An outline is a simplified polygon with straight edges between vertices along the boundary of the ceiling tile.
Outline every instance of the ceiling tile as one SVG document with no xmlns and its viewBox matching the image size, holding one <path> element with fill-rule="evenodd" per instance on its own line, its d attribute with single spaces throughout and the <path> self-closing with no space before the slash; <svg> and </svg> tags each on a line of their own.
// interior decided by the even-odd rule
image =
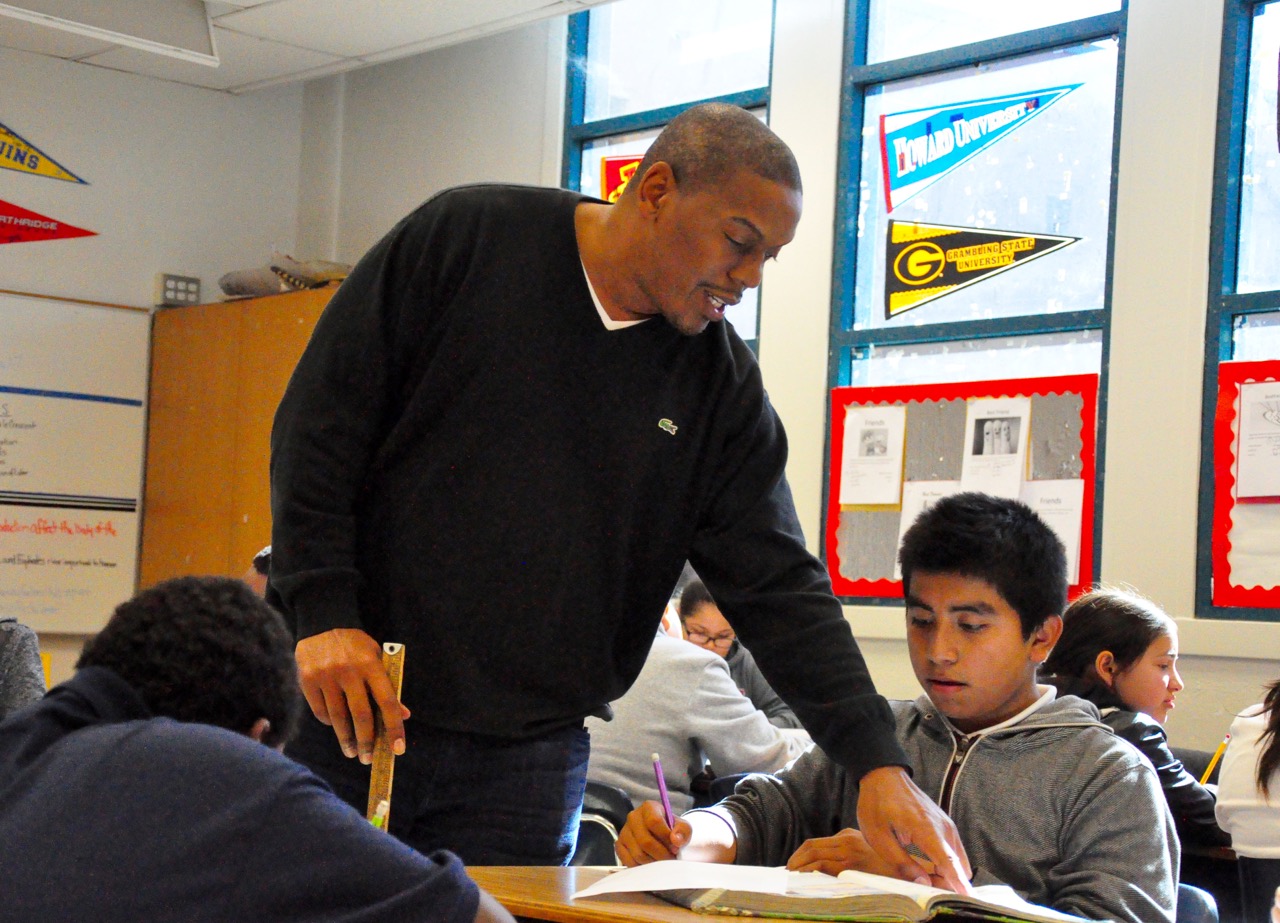
<svg viewBox="0 0 1280 923">
<path fill-rule="evenodd" d="M 418 45 L 438 37 L 498 21 L 526 15 L 542 8 L 558 6 L 552 0 L 349 0 L 281 0 L 219 17 L 217 24 L 237 31 L 345 57 L 357 57 L 410 45 Z"/>
<path fill-rule="evenodd" d="M 214 68 L 122 47 L 118 47 L 86 59 L 87 63 L 171 81 L 218 90 L 234 90 L 247 85 L 313 71 L 341 61 L 334 56 L 229 32 L 215 26 L 215 41 L 221 65 Z"/>
<path fill-rule="evenodd" d="M 65 31 L 8 17 L 0 17 L 0 46 L 66 59 L 75 59 L 113 47 L 110 43 Z"/>
</svg>

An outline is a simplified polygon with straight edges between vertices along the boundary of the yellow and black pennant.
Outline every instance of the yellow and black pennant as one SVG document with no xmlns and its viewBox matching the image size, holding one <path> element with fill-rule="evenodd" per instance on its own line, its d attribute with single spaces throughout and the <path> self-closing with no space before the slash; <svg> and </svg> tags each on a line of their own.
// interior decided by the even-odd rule
<svg viewBox="0 0 1280 923">
<path fill-rule="evenodd" d="M 86 185 L 86 181 L 70 172 L 4 125 L 0 123 L 0 168 Z"/>
<path fill-rule="evenodd" d="M 885 301 L 886 319 L 1073 244 L 1081 238 L 889 220 L 886 247 Z"/>
</svg>

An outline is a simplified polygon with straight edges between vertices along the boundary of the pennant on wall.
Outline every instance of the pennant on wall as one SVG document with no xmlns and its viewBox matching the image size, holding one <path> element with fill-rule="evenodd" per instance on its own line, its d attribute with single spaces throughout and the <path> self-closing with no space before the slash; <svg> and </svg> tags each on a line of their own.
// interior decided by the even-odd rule
<svg viewBox="0 0 1280 923">
<path fill-rule="evenodd" d="M 886 202 L 889 211 L 954 169 L 1082 84 L 1074 84 L 1027 93 L 968 101 L 949 105 L 881 115 L 880 122 L 882 164 Z"/>
<path fill-rule="evenodd" d="M 97 232 L 69 225 L 4 201 L 0 199 L 0 244 L 30 242 L 89 236 L 96 236 Z"/>
<path fill-rule="evenodd" d="M 606 201 L 612 203 L 616 202 L 626 187 L 642 159 L 643 155 L 621 155 L 601 157 L 601 197 Z"/>
<path fill-rule="evenodd" d="M 30 174 L 77 183 L 85 184 L 87 182 L 70 172 L 2 124 L 0 124 L 0 167 Z"/>
<path fill-rule="evenodd" d="M 1081 238 L 962 227 L 889 220 L 887 233 L 885 291 L 886 319 L 1073 244 Z"/>
</svg>

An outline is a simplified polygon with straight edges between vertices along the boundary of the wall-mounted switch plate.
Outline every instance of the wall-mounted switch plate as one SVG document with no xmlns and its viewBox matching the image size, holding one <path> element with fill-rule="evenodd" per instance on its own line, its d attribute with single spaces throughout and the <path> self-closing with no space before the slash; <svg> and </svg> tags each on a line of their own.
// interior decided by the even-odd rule
<svg viewBox="0 0 1280 923">
<path fill-rule="evenodd" d="M 154 304 L 159 307 L 182 306 L 199 304 L 201 284 L 199 278 L 157 272 L 155 279 L 155 289 Z"/>
</svg>

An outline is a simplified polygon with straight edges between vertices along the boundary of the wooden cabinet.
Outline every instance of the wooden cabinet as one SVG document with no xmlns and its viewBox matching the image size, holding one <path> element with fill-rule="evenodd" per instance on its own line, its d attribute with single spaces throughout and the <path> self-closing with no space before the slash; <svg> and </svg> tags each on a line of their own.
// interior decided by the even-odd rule
<svg viewBox="0 0 1280 923">
<path fill-rule="evenodd" d="M 139 582 L 143 588 L 170 577 L 191 574 L 243 575 L 256 552 L 271 541 L 268 470 L 270 432 L 274 413 L 292 371 L 334 286 L 260 298 L 159 311 L 155 316 L 152 337 L 150 397 Z"/>
</svg>

